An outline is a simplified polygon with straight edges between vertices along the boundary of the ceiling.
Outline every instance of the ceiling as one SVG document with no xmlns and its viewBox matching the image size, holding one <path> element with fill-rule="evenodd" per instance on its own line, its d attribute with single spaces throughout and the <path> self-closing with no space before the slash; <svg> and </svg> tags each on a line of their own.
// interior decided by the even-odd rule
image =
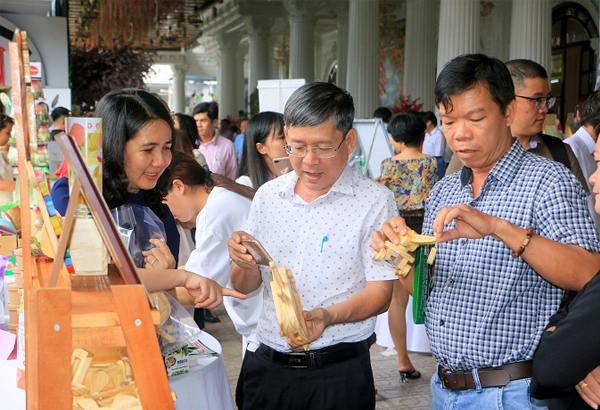
<svg viewBox="0 0 600 410">
<path fill-rule="evenodd" d="M 178 50 L 194 45 L 196 39 L 202 35 L 202 15 L 224 0 L 0 0 L 0 13 L 68 17 L 70 44 L 74 46 L 92 48 L 100 45 L 110 48 L 122 42 L 130 42 L 137 46 L 150 50 Z"/>
<path fill-rule="evenodd" d="M 68 11 L 69 33 L 71 45 L 92 48 L 100 45 L 110 48 L 123 42 L 128 42 L 148 50 L 178 50 L 193 45 L 198 37 L 202 35 L 202 13 L 223 0 L 68 0 Z"/>
</svg>

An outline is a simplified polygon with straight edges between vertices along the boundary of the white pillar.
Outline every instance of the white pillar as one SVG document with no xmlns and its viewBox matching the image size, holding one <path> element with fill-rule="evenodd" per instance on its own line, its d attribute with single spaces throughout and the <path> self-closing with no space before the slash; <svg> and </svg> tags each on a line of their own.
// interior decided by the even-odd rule
<svg viewBox="0 0 600 410">
<path fill-rule="evenodd" d="M 356 111 L 355 118 L 371 118 L 374 110 L 379 106 L 379 93 L 378 89 L 379 83 L 379 60 L 378 56 L 379 44 L 379 0 L 350 0 L 349 11 L 349 32 L 346 88 L 353 97 Z"/>
<path fill-rule="evenodd" d="M 258 80 L 269 79 L 269 29 L 273 20 L 264 16 L 254 16 L 249 18 L 247 26 L 249 30 L 249 55 L 248 90 L 249 95 L 256 89 Z"/>
<path fill-rule="evenodd" d="M 230 115 L 236 119 L 237 114 L 237 90 L 239 82 L 237 77 L 239 73 L 239 67 L 238 54 L 239 36 L 234 33 L 224 33 L 216 36 L 220 49 L 220 56 L 217 77 L 217 101 L 219 105 L 219 118 L 224 118 Z"/>
<path fill-rule="evenodd" d="M 314 81 L 315 63 L 314 55 L 315 51 L 314 40 L 315 17 L 314 12 L 315 2 L 303 2 L 300 0 L 288 0 L 285 4 L 289 14 L 290 30 L 290 53 L 289 74 L 290 78 L 303 78 L 308 82 Z"/>
<path fill-rule="evenodd" d="M 446 63 L 456 57 L 463 54 L 478 53 L 478 48 L 479 36 L 480 4 L 480 0 L 441 0 L 440 5 L 439 36 L 437 58 L 437 74 L 441 71 Z"/>
<path fill-rule="evenodd" d="M 435 0 L 407 0 L 404 74 L 404 96 L 409 96 L 413 99 L 418 98 L 423 105 L 422 109 L 431 111 L 435 109 L 434 98 L 434 92 L 436 76 L 437 42 L 437 35 L 435 13 L 433 13 L 439 2 Z"/>
<path fill-rule="evenodd" d="M 184 64 L 172 64 L 173 76 L 173 99 L 171 107 L 171 111 L 185 113 L 185 78 L 188 66 Z"/>
<path fill-rule="evenodd" d="M 342 88 L 346 88 L 347 74 L 348 50 L 348 34 L 349 18 L 348 5 L 346 1 L 337 3 L 337 26 L 338 30 L 337 41 L 337 63 L 338 67 L 337 74 L 337 85 Z"/>
<path fill-rule="evenodd" d="M 509 58 L 512 59 L 522 58 L 532 60 L 540 64 L 549 71 L 551 70 L 551 29 L 552 21 L 551 2 L 547 0 L 513 0 L 512 5 L 511 30 L 510 33 L 510 49 Z"/>
<path fill-rule="evenodd" d="M 435 19 L 435 13 L 433 13 L 439 2 L 435 0 L 408 0 L 406 4 L 406 40 L 404 44 L 404 95 L 409 96 L 413 99 L 420 98 L 424 111 L 433 111 L 435 107 L 434 99 L 435 77 L 435 67 L 437 56 L 437 32 L 431 28 L 437 26 Z"/>
</svg>

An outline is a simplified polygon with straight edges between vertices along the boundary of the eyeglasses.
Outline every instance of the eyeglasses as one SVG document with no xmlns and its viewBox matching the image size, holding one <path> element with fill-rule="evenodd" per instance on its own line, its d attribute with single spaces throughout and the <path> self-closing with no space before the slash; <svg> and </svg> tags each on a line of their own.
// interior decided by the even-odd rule
<svg viewBox="0 0 600 410">
<path fill-rule="evenodd" d="M 550 95 L 546 97 L 536 97 L 538 98 L 515 95 L 515 97 L 531 100 L 536 102 L 535 107 L 538 111 L 546 107 L 549 109 L 553 107 L 556 101 L 556 97 Z"/>
<path fill-rule="evenodd" d="M 346 135 L 345 134 L 340 143 L 337 147 L 328 146 L 324 147 L 317 146 L 310 148 L 300 145 L 293 145 L 285 144 L 284 147 L 288 155 L 295 157 L 305 157 L 308 151 L 311 150 L 316 157 L 320 159 L 327 159 L 334 158 L 345 139 Z"/>
</svg>

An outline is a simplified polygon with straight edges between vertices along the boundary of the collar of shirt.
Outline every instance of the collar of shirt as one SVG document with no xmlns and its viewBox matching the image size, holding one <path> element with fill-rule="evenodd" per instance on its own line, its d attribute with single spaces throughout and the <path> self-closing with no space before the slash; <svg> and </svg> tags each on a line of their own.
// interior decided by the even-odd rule
<svg viewBox="0 0 600 410">
<path fill-rule="evenodd" d="M 215 132 L 213 139 L 210 141 L 205 143 L 200 140 L 200 144 L 203 145 L 219 145 L 218 140 L 219 138 L 223 138 L 222 137 L 216 129 Z"/>
<path fill-rule="evenodd" d="M 355 195 L 355 184 L 356 186 L 355 176 L 349 166 L 346 166 L 340 176 L 327 193 L 318 198 L 319 199 L 327 196 L 331 193 L 339 193 L 345 195 Z M 286 198 L 290 200 L 296 200 L 303 201 L 295 192 L 295 188 L 299 180 L 298 176 L 296 172 L 292 172 L 279 177 L 283 183 L 279 186 L 278 194 L 282 199 Z"/>
<path fill-rule="evenodd" d="M 504 184 L 509 184 L 518 172 L 518 164 L 521 160 L 522 156 L 525 155 L 526 151 L 517 139 L 515 138 L 511 147 L 498 161 L 490 171 L 484 183 L 484 187 L 490 177 L 497 180 Z M 464 187 L 471 183 L 472 171 L 469 167 L 463 166 L 461 171 L 460 180 L 462 186 Z"/>
</svg>

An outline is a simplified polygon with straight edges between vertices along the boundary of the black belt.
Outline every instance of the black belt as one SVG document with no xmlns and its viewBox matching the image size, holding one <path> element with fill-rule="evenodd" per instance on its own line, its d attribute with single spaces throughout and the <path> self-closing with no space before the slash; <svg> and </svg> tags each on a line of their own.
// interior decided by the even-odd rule
<svg viewBox="0 0 600 410">
<path fill-rule="evenodd" d="M 320 367 L 337 363 L 352 359 L 368 352 L 375 339 L 374 332 L 369 338 L 360 342 L 352 343 L 342 343 L 321 349 L 302 352 L 289 352 L 285 353 L 277 351 L 263 344 L 260 345 L 256 352 L 267 360 L 285 367 L 298 368 L 313 368 Z"/>
<path fill-rule="evenodd" d="M 497 367 L 479 368 L 477 372 L 480 382 L 482 388 L 491 387 L 501 387 L 507 385 L 510 381 L 532 377 L 532 361 L 525 361 L 505 365 Z M 444 389 L 461 390 L 476 389 L 476 385 L 471 371 L 455 371 L 438 366 L 438 374 Z"/>
</svg>

